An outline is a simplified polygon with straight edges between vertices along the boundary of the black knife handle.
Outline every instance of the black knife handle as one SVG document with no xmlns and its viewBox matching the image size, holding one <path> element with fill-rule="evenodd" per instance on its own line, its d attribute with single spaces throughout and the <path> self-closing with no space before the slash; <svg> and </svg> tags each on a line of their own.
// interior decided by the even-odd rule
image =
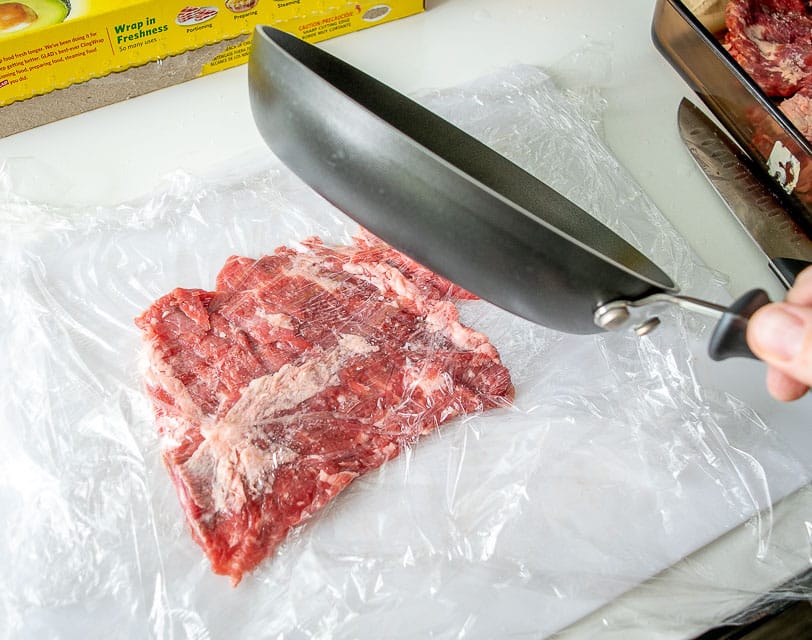
<svg viewBox="0 0 812 640">
<path fill-rule="evenodd" d="M 812 262 L 799 259 L 783 258 L 776 258 L 771 261 L 771 267 L 778 272 L 779 277 L 783 282 L 788 283 L 791 288 L 797 276 L 807 267 L 812 266 Z"/>
<path fill-rule="evenodd" d="M 718 361 L 733 357 L 743 357 L 758 359 L 751 351 L 746 341 L 746 330 L 749 319 L 757 310 L 770 302 L 768 295 L 762 289 L 754 289 L 746 293 L 739 298 L 727 309 L 718 323 L 712 335 L 709 346 L 709 354 L 712 359 Z"/>
</svg>

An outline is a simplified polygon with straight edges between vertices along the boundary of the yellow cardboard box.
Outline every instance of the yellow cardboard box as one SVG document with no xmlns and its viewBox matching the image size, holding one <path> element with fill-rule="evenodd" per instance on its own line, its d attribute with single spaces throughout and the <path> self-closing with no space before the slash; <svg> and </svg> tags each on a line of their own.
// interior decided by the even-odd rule
<svg viewBox="0 0 812 640">
<path fill-rule="evenodd" d="M 0 0 L 0 137 L 188 79 L 244 63 L 249 55 L 251 34 L 256 24 L 269 24 L 311 41 L 319 41 L 424 11 L 424 0 L 364 0 L 349 2 L 341 0 L 204 0 L 200 6 L 188 4 L 189 0 Z"/>
</svg>

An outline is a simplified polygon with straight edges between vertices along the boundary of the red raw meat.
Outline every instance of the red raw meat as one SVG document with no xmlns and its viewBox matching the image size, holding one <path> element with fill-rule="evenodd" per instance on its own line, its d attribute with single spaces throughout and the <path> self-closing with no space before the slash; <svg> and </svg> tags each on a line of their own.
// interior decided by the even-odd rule
<svg viewBox="0 0 812 640">
<path fill-rule="evenodd" d="M 768 95 L 784 97 L 792 95 L 801 87 L 812 83 L 812 18 L 804 0 L 729 0 L 726 9 L 726 25 L 728 30 L 724 45 L 745 70 Z"/>
<path fill-rule="evenodd" d="M 164 445 L 163 456 L 194 536 L 209 558 L 214 572 L 230 576 L 234 583 L 277 549 L 290 530 L 323 507 L 356 477 L 398 455 L 402 448 L 447 420 L 461 414 L 508 405 L 514 395 L 509 373 L 485 336 L 459 323 L 457 309 L 447 297 L 473 297 L 372 237 L 364 234 L 353 246 L 327 247 L 317 239 L 307 240 L 299 250 L 283 247 L 257 260 L 232 256 L 217 276 L 216 291 L 177 289 L 153 303 L 135 322 L 143 331 L 149 354 L 147 385 Z"/>
<path fill-rule="evenodd" d="M 800 89 L 791 97 L 781 102 L 779 107 L 796 127 L 805 138 L 812 141 L 812 86 L 807 86 Z"/>
</svg>

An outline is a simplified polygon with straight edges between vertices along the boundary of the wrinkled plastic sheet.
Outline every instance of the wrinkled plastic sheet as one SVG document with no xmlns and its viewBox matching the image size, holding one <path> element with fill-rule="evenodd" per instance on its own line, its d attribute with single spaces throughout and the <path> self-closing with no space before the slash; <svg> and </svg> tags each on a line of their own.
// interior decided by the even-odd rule
<svg viewBox="0 0 812 640">
<path fill-rule="evenodd" d="M 746 519 L 757 528 L 753 557 L 769 549 L 771 503 L 804 483 L 809 471 L 793 453 L 791 444 L 706 364 L 707 321 L 689 314 L 665 313 L 661 328 L 642 339 L 632 333 L 572 336 L 537 327 L 478 300 L 460 303 L 462 319 L 490 337 L 513 375 L 517 397 L 512 407 L 450 421 L 385 466 L 358 479 L 317 516 L 291 534 L 278 553 L 232 589 L 229 579 L 213 575 L 201 550 L 194 544 L 160 456 L 161 446 L 142 382 L 144 350 L 132 319 L 174 286 L 212 288 L 215 274 L 229 254 L 257 256 L 316 234 L 329 243 L 347 243 L 357 227 L 292 176 L 266 149 L 258 150 L 204 176 L 173 174 L 153 194 L 118 206 L 75 209 L 25 201 L 15 196 L 12 165 L 2 171 L 0 344 L 6 365 L 0 373 L 3 402 L 0 456 L 0 636 L 10 638 L 287 638 L 540 637 L 556 631 L 639 584 Z M 719 279 L 697 262 L 688 247 L 600 141 L 601 101 L 592 91 L 563 92 L 539 69 L 518 66 L 463 87 L 423 94 L 420 99 L 555 187 L 647 253 L 690 294 L 722 302 L 728 298 Z M 683 593 L 690 593 L 690 570 L 683 577 Z"/>
</svg>

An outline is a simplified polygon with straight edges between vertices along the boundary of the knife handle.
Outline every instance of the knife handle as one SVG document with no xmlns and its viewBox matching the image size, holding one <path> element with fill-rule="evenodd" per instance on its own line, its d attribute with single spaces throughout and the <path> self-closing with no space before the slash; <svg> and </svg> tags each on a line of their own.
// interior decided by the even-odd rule
<svg viewBox="0 0 812 640">
<path fill-rule="evenodd" d="M 783 258 L 775 258 L 771 261 L 770 265 L 782 281 L 790 287 L 793 285 L 796 278 L 804 269 L 812 265 L 812 263 L 801 259 Z"/>
<path fill-rule="evenodd" d="M 736 300 L 724 313 L 717 325 L 712 335 L 709 346 L 709 354 L 712 359 L 718 361 L 733 357 L 743 357 L 758 359 L 751 351 L 746 341 L 746 330 L 749 319 L 759 308 L 771 302 L 768 296 L 762 289 L 755 289 L 746 293 Z"/>
</svg>

